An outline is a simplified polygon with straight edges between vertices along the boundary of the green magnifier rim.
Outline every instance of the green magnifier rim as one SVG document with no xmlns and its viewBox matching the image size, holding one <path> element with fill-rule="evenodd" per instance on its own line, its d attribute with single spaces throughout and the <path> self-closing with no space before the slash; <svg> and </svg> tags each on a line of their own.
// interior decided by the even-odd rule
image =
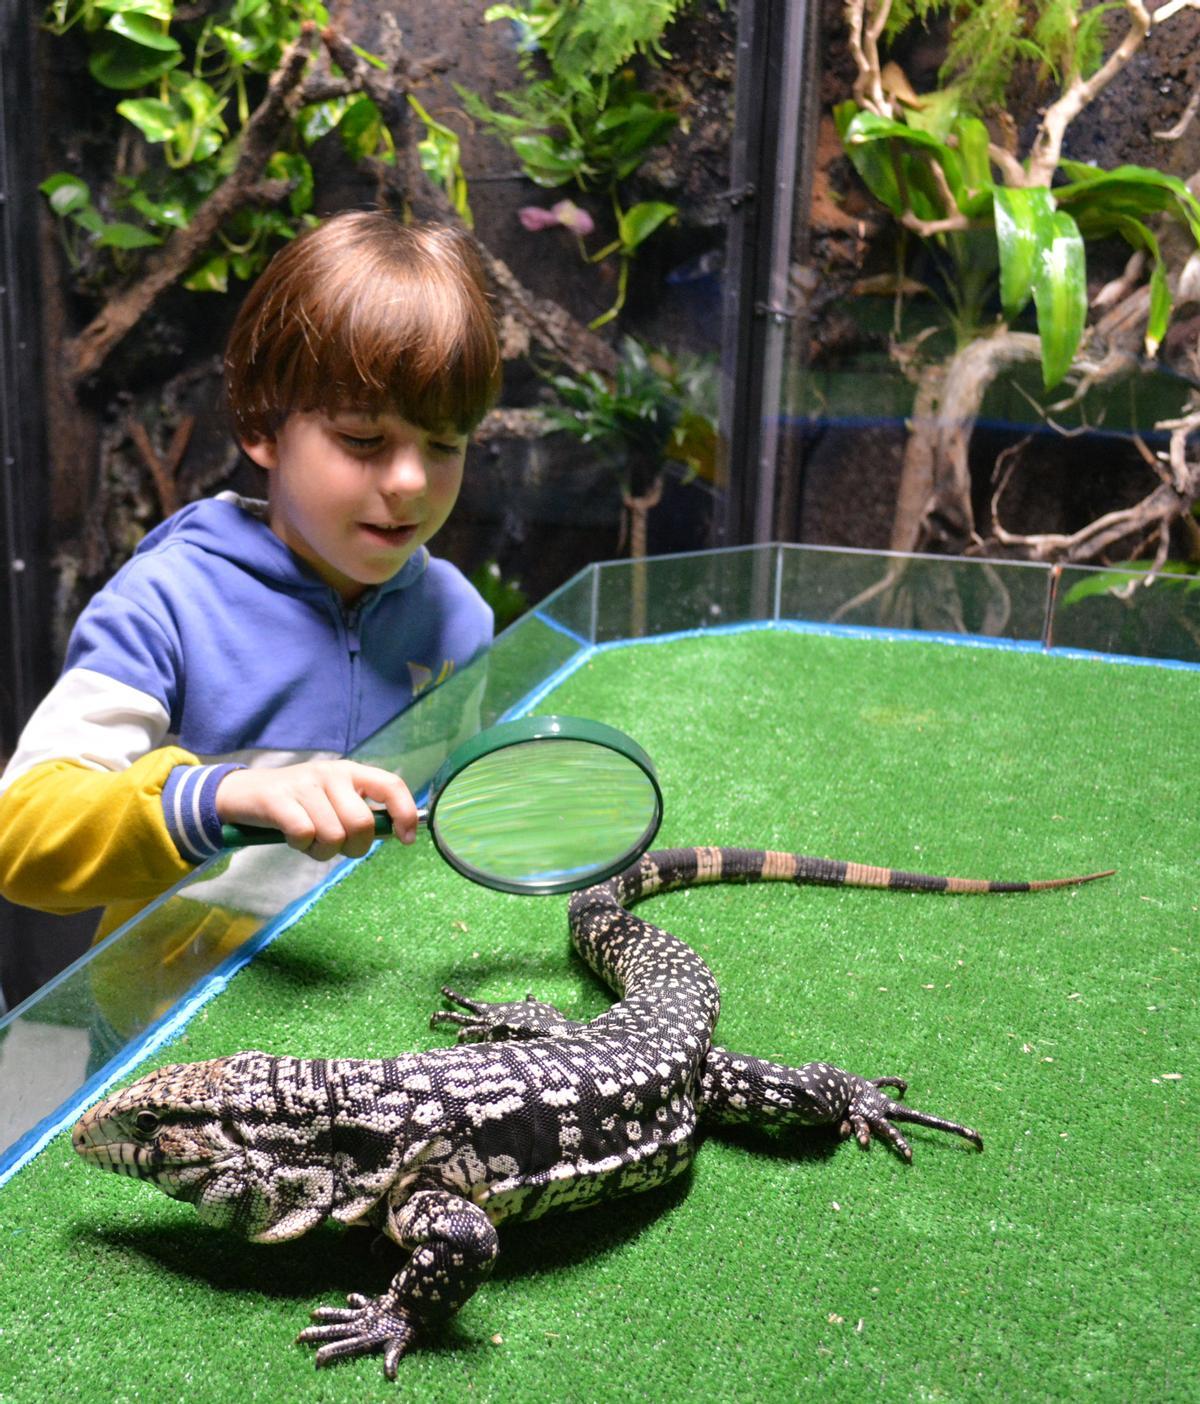
<svg viewBox="0 0 1200 1404">
<path fill-rule="evenodd" d="M 620 730 L 592 719 L 550 714 L 521 718 L 488 727 L 456 748 L 439 769 L 430 785 L 428 807 L 428 831 L 442 859 L 462 875 L 496 890 L 519 895 L 550 895 L 572 891 L 606 881 L 622 871 L 648 849 L 658 831 L 663 813 L 663 796 L 653 762 L 641 746 Z M 617 752 L 643 772 L 652 787 L 654 802 L 653 817 L 636 841 L 610 861 L 589 872 L 586 878 L 570 877 L 547 880 L 511 881 L 475 868 L 441 843 L 436 822 L 436 810 L 442 793 L 463 770 L 496 751 L 533 741 L 578 740 Z"/>
</svg>

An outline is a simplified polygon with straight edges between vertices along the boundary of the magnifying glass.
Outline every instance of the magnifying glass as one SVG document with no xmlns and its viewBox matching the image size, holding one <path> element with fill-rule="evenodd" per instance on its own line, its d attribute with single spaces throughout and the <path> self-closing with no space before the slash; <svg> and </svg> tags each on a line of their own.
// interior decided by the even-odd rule
<svg viewBox="0 0 1200 1404">
<path fill-rule="evenodd" d="M 452 752 L 431 781 L 427 806 L 418 813 L 442 858 L 466 878 L 499 891 L 522 894 L 551 894 L 576 890 L 610 878 L 641 856 L 653 841 L 662 819 L 662 797 L 653 763 L 639 745 L 619 730 L 595 721 L 549 714 L 498 724 L 479 733 Z M 226 823 L 222 839 L 227 848 L 286 841 L 280 830 Z M 376 833 L 386 835 L 393 831 L 388 813 L 376 814 Z"/>
</svg>

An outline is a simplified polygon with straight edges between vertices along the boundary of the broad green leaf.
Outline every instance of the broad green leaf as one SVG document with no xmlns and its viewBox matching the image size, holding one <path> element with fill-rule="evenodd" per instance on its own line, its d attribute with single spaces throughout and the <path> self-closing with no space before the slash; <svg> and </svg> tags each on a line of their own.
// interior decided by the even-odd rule
<svg viewBox="0 0 1200 1404">
<path fill-rule="evenodd" d="M 147 230 L 128 223 L 118 221 L 105 224 L 96 241 L 101 247 L 111 247 L 128 250 L 158 245 L 162 242 L 160 238 Z"/>
<path fill-rule="evenodd" d="M 271 46 L 271 41 L 256 38 L 226 26 L 214 25 L 211 31 L 221 42 L 225 50 L 236 64 L 245 65 L 252 62 Z"/>
<path fill-rule="evenodd" d="M 379 148 L 383 129 L 382 117 L 377 106 L 370 98 L 364 96 L 349 102 L 339 124 L 339 131 L 348 154 L 355 159 L 362 159 L 374 155 Z"/>
<path fill-rule="evenodd" d="M 992 187 L 992 167 L 988 155 L 988 130 L 977 117 L 960 117 L 954 129 L 959 140 L 959 155 L 963 168 L 963 179 L 968 191 L 989 191 Z"/>
<path fill-rule="evenodd" d="M 1063 597 L 1063 604 L 1067 606 L 1078 604 L 1087 599 L 1127 590 L 1132 580 L 1149 572 L 1153 565 L 1151 561 L 1130 561 L 1116 565 L 1110 570 L 1099 571 L 1085 575 L 1070 588 Z M 1181 561 L 1167 560 L 1158 569 L 1158 585 L 1170 588 L 1182 586 L 1187 593 L 1200 586 L 1200 577 L 1189 564 Z"/>
<path fill-rule="evenodd" d="M 677 206 L 661 202 L 643 202 L 633 205 L 622 213 L 619 222 L 619 232 L 623 252 L 629 253 L 636 249 L 653 232 L 677 213 Z"/>
<path fill-rule="evenodd" d="M 116 111 L 141 131 L 146 140 L 152 143 L 163 142 L 176 135 L 179 123 L 178 116 L 170 104 L 154 98 L 127 99 L 117 104 Z"/>
<path fill-rule="evenodd" d="M 42 182 L 38 188 L 47 198 L 52 210 L 60 217 L 73 213 L 90 203 L 90 189 L 82 179 L 69 173 L 60 172 L 52 175 Z"/>
<path fill-rule="evenodd" d="M 857 109 L 853 103 L 844 103 L 834 112 L 847 154 L 871 192 L 897 216 L 909 208 L 924 220 L 945 216 L 940 191 L 927 165 L 931 161 L 938 161 L 957 204 L 965 195 L 961 162 L 956 152 L 928 133 L 884 117 Z"/>
<path fill-rule="evenodd" d="M 192 291 L 208 291 L 227 292 L 229 267 L 228 259 L 223 255 L 214 255 L 204 261 L 184 280 L 184 287 Z"/>
<path fill-rule="evenodd" d="M 135 189 L 129 197 L 129 205 L 152 223 L 165 225 L 174 228 L 186 228 L 190 220 L 190 210 L 179 200 L 152 201 L 141 189 Z"/>
<path fill-rule="evenodd" d="M 1055 189 L 1059 205 L 1087 211 L 1095 218 L 1122 213 L 1138 216 L 1173 207 L 1188 225 L 1196 242 L 1200 244 L 1200 203 L 1184 183 L 1176 177 L 1145 167 L 1126 165 L 1105 172 L 1078 162 L 1063 160 L 1060 164 L 1073 183 Z"/>
<path fill-rule="evenodd" d="M 97 37 L 95 46 L 89 58 L 88 69 L 95 81 L 103 86 L 118 90 L 128 90 L 147 86 L 181 62 L 182 55 L 177 46 L 173 52 L 156 51 L 132 42 L 108 31 L 103 31 Z"/>
<path fill-rule="evenodd" d="M 139 13 L 128 11 L 113 14 L 107 23 L 106 28 L 141 47 L 168 53 L 180 54 L 180 46 L 177 40 L 164 30 L 159 23 Z"/>
<path fill-rule="evenodd" d="M 999 251 L 1001 303 L 1008 321 L 1015 320 L 1027 304 L 1032 294 L 1041 255 L 1053 236 L 1054 197 L 1048 189 L 996 186 L 994 190 L 994 218 Z"/>
<path fill-rule="evenodd" d="M 347 98 L 337 98 L 329 101 L 310 105 L 302 109 L 299 116 L 299 130 L 305 144 L 310 146 L 337 126 L 340 122 L 347 108 Z"/>
<path fill-rule="evenodd" d="M 556 142 L 548 136 L 537 134 L 526 134 L 515 137 L 510 144 L 531 179 L 543 188 L 552 188 L 563 184 L 572 179 L 583 170 L 584 161 L 583 152 L 578 148 Z"/>
<path fill-rule="evenodd" d="M 169 22 L 173 16 L 173 0 L 95 0 L 95 8 L 99 11 L 107 13 L 124 13 L 133 12 L 153 21 Z"/>
<path fill-rule="evenodd" d="M 1033 296 L 1037 311 L 1042 353 L 1043 382 L 1047 390 L 1058 384 L 1068 371 L 1083 334 L 1087 311 L 1085 252 L 1082 236 L 1070 214 L 1056 210 L 1050 217 L 1050 237 L 1039 251 L 1033 282 Z"/>
<path fill-rule="evenodd" d="M 944 144 L 952 131 L 959 112 L 960 95 L 957 89 L 950 87 L 921 95 L 922 107 L 905 107 L 906 123 L 909 128 L 919 130 Z"/>
</svg>

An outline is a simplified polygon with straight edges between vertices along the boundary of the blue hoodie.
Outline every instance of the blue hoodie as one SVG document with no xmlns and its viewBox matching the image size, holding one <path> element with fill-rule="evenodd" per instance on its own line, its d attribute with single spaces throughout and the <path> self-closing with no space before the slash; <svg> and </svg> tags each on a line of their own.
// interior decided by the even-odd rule
<svg viewBox="0 0 1200 1404">
<path fill-rule="evenodd" d="M 0 782 L 3 793 L 37 768 L 62 761 L 119 773 L 156 748 L 177 747 L 187 754 L 161 780 L 162 818 L 181 857 L 195 863 L 221 846 L 214 799 L 218 781 L 235 765 L 344 754 L 413 702 L 418 694 L 479 654 L 492 640 L 492 611 L 456 568 L 420 549 L 393 579 L 369 589 L 350 607 L 268 528 L 264 505 L 225 494 L 186 506 L 149 534 L 129 561 L 84 609 L 72 634 L 62 677 L 31 719 Z"/>
</svg>

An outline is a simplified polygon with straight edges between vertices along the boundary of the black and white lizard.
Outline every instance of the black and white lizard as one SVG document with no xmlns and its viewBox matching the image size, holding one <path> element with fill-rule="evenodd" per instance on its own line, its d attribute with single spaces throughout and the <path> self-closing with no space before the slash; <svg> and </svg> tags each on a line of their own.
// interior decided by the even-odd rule
<svg viewBox="0 0 1200 1404">
<path fill-rule="evenodd" d="M 720 881 L 771 881 L 965 892 L 1023 891 L 1069 885 L 1106 874 L 1022 884 L 941 878 L 782 853 L 716 848 L 653 851 L 616 879 L 574 895 L 570 903 L 570 928 L 578 954 L 621 998 L 590 1023 L 575 1022 L 537 1000 L 486 1004 L 443 991 L 467 1013 L 437 1012 L 431 1022 L 457 1024 L 459 1045 L 380 1060 L 291 1058 L 254 1051 L 159 1069 L 89 1110 L 73 1128 L 73 1146 L 89 1163 L 153 1183 L 173 1197 L 193 1203 L 203 1220 L 263 1243 L 293 1239 L 327 1220 L 376 1225 L 409 1256 L 380 1297 L 348 1296 L 348 1308 L 319 1308 L 298 1340 L 317 1345 L 316 1364 L 381 1351 L 388 1378 L 419 1332 L 452 1316 L 490 1274 L 497 1252 L 497 1225 L 650 1189 L 680 1173 L 692 1160 L 700 1124 L 831 1125 L 866 1147 L 873 1132 L 909 1161 L 911 1148 L 892 1122 L 907 1122 L 957 1134 L 982 1150 L 976 1130 L 902 1105 L 882 1089 L 906 1090 L 900 1077 L 863 1078 L 821 1061 L 792 1068 L 712 1046 L 720 995 L 708 966 L 686 944 L 625 910 L 653 893 Z"/>
</svg>

